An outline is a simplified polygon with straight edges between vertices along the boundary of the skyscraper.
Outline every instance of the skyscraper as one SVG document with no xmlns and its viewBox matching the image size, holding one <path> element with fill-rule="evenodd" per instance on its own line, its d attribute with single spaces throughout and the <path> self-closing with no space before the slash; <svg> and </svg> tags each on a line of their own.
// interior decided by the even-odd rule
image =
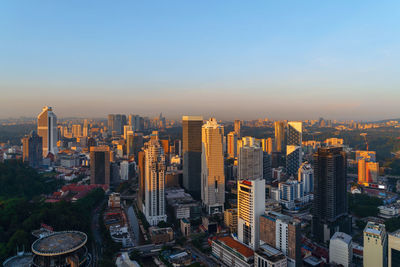
<svg viewBox="0 0 400 267">
<path fill-rule="evenodd" d="M 260 241 L 260 236 L 259 219 L 262 214 L 264 214 L 265 208 L 265 180 L 261 178 L 246 180 L 242 180 L 238 181 L 238 186 L 237 190 L 238 194 L 238 237 L 239 241 L 245 244 L 254 250 L 258 249 Z"/>
<path fill-rule="evenodd" d="M 238 137 L 239 138 L 241 138 L 241 129 L 242 121 L 240 120 L 235 120 L 234 123 L 234 131 Z"/>
<path fill-rule="evenodd" d="M 145 155 L 145 191 L 144 206 L 143 208 L 146 218 L 150 225 L 154 226 L 162 221 L 166 221 L 167 217 L 165 209 L 165 195 L 164 191 L 165 175 L 165 168 L 166 170 L 164 152 L 158 138 L 158 133 L 154 131 L 144 151 Z"/>
<path fill-rule="evenodd" d="M 134 155 L 134 132 L 132 131 L 127 131 L 126 138 L 126 147 L 127 155 L 128 157 Z"/>
<path fill-rule="evenodd" d="M 238 141 L 237 134 L 234 132 L 230 132 L 227 136 L 227 153 L 229 158 L 235 158 L 237 155 L 237 139 Z"/>
<path fill-rule="evenodd" d="M 255 144 L 251 145 L 247 144 L 240 148 L 240 152 L 238 158 L 238 180 L 251 180 L 261 178 L 263 178 L 263 152 L 260 146 Z"/>
<path fill-rule="evenodd" d="M 276 152 L 283 152 L 284 140 L 285 136 L 284 131 L 284 123 L 279 121 L 275 121 L 274 123 L 275 135 L 275 146 Z"/>
<path fill-rule="evenodd" d="M 85 137 L 87 137 L 89 134 L 89 130 L 88 121 L 86 118 L 84 121 L 83 127 L 83 131 L 82 135 Z"/>
<path fill-rule="evenodd" d="M 202 143 L 202 132 L 203 118 L 200 116 L 182 116 L 182 142 L 183 150 L 182 148 L 183 158 L 183 185 L 186 190 L 196 199 L 200 199 L 201 191 L 201 165 Z"/>
<path fill-rule="evenodd" d="M 109 114 L 108 117 L 108 127 L 111 134 L 122 135 L 123 133 L 123 126 L 127 124 L 126 121 L 126 115 L 118 114 Z"/>
<path fill-rule="evenodd" d="M 218 212 L 223 212 L 225 199 L 225 181 L 224 166 L 223 143 L 224 127 L 218 124 L 215 118 L 210 118 L 202 127 L 202 140 L 201 181 L 201 193 L 203 205 L 205 206 L 209 214 L 212 214 Z"/>
<path fill-rule="evenodd" d="M 263 152 L 263 177 L 266 183 L 271 183 L 273 180 L 272 176 L 271 159 L 271 155 L 267 152 Z"/>
<path fill-rule="evenodd" d="M 315 239 L 321 242 L 325 242 L 329 241 L 333 234 L 338 231 L 350 234 L 351 226 L 348 214 L 347 196 L 346 185 L 347 167 L 346 154 L 341 147 L 333 147 L 329 148 L 319 148 L 317 153 L 313 154 L 314 162 L 314 199 L 312 213 L 312 233 Z"/>
<path fill-rule="evenodd" d="M 263 151 L 266 152 L 271 155 L 273 151 L 273 142 L 272 138 L 268 138 L 266 139 L 261 139 L 262 147 Z"/>
<path fill-rule="evenodd" d="M 29 136 L 25 136 L 22 140 L 23 146 L 23 161 L 28 163 L 32 168 L 36 168 L 40 167 L 43 155 L 42 148 L 42 137 L 38 136 L 35 131 L 32 131 L 30 135 Z"/>
<path fill-rule="evenodd" d="M 376 152 L 374 151 L 356 151 L 356 158 L 358 166 L 358 183 L 360 184 L 371 183 L 376 183 L 378 178 L 379 170 L 379 162 L 376 162 Z"/>
<path fill-rule="evenodd" d="M 110 150 L 108 146 L 99 146 L 95 147 L 90 147 L 90 172 L 91 174 L 90 178 L 91 184 L 103 184 L 110 185 Z"/>
<path fill-rule="evenodd" d="M 286 173 L 289 175 L 297 176 L 297 173 L 302 161 L 302 148 L 301 150 L 302 142 L 302 122 L 288 122 L 287 136 L 286 159 Z"/>
<path fill-rule="evenodd" d="M 388 265 L 389 267 L 400 266 L 400 229 L 394 232 L 389 234 L 388 237 Z"/>
<path fill-rule="evenodd" d="M 74 124 L 76 125 L 72 125 L 72 131 L 73 137 L 78 138 L 76 137 L 81 137 L 82 135 L 81 125 L 79 124 Z"/>
<path fill-rule="evenodd" d="M 37 120 L 38 128 L 38 132 L 37 130 L 38 135 L 42 137 L 42 141 L 43 149 L 42 147 L 43 157 L 46 157 L 50 151 L 54 155 L 58 153 L 57 144 L 58 140 L 57 127 L 57 117 L 53 112 L 51 107 L 45 106 L 42 111 L 38 116 Z"/>
</svg>

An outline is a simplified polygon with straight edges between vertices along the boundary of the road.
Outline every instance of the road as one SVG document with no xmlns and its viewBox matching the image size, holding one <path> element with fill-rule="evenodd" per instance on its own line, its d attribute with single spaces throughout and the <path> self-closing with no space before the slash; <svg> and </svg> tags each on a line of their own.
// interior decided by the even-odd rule
<svg viewBox="0 0 400 267">
<path fill-rule="evenodd" d="M 186 247 L 186 249 L 190 250 L 190 251 L 194 257 L 195 256 L 197 260 L 202 262 L 206 264 L 208 266 L 221 266 L 221 265 L 216 263 L 213 258 L 210 258 L 213 256 L 209 256 L 205 254 L 200 251 L 195 247 L 191 244 L 187 244 Z"/>
</svg>

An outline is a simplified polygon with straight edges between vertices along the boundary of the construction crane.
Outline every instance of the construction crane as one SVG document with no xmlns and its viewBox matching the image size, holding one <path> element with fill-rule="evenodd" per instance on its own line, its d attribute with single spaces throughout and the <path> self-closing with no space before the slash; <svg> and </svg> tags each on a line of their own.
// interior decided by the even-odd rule
<svg viewBox="0 0 400 267">
<path fill-rule="evenodd" d="M 362 133 L 359 135 L 364 137 L 364 139 L 366 146 L 366 151 L 369 151 L 369 147 L 368 142 L 366 137 L 367 135 L 367 133 Z"/>
</svg>

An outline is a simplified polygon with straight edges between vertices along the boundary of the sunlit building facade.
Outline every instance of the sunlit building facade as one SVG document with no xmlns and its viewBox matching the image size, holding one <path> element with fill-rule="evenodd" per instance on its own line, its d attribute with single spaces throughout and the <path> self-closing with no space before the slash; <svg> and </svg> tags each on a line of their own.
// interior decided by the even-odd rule
<svg viewBox="0 0 400 267">
<path fill-rule="evenodd" d="M 218 124 L 215 118 L 210 118 L 202 127 L 202 143 L 201 178 L 201 199 L 209 214 L 223 212 L 225 197 L 225 181 L 224 166 L 223 143 L 224 127 Z"/>
<path fill-rule="evenodd" d="M 57 127 L 57 116 L 53 112 L 52 107 L 45 106 L 42 111 L 37 118 L 37 131 L 38 135 L 42 137 L 42 146 L 43 157 L 46 157 L 50 151 L 54 156 L 58 151 L 57 144 L 58 140 Z"/>
</svg>

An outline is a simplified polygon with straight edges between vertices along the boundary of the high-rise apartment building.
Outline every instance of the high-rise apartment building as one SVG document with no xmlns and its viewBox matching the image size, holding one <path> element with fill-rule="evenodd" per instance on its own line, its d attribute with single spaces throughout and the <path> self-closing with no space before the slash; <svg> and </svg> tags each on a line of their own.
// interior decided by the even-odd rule
<svg viewBox="0 0 400 267">
<path fill-rule="evenodd" d="M 273 142 L 272 138 L 269 138 L 265 139 L 261 139 L 262 148 L 264 152 L 266 152 L 270 155 L 272 154 L 273 150 Z"/>
<path fill-rule="evenodd" d="M 202 132 L 203 118 L 200 116 L 182 116 L 182 142 L 183 164 L 183 185 L 186 190 L 196 199 L 200 199 L 201 191 L 201 182 L 202 140 Z"/>
<path fill-rule="evenodd" d="M 260 146 L 247 144 L 240 148 L 240 152 L 238 158 L 238 180 L 251 180 L 256 179 L 263 178 L 263 152 Z"/>
<path fill-rule="evenodd" d="M 238 186 L 237 190 L 238 194 L 238 237 L 239 241 L 245 244 L 254 250 L 258 249 L 260 241 L 260 236 L 259 219 L 262 214 L 264 214 L 265 208 L 265 180 L 261 178 L 257 178 L 250 180 L 242 180 L 238 181 Z"/>
<path fill-rule="evenodd" d="M 134 131 L 133 128 L 133 126 L 129 125 L 124 125 L 123 130 L 124 130 L 123 132 L 125 141 L 127 138 L 127 133 L 130 131 Z"/>
<path fill-rule="evenodd" d="M 162 221 L 166 221 L 167 217 L 165 207 L 165 191 L 164 187 L 165 183 L 165 172 L 166 168 L 165 163 L 165 157 L 164 152 L 158 138 L 157 132 L 153 132 L 150 140 L 144 150 L 145 158 L 145 191 L 144 206 L 143 208 L 146 218 L 150 225 L 155 226 Z"/>
<path fill-rule="evenodd" d="M 90 147 L 90 171 L 91 175 L 90 178 L 91 184 L 103 184 L 110 185 L 110 150 L 108 146 L 99 146 L 95 147 Z"/>
<path fill-rule="evenodd" d="M 237 146 L 237 139 L 238 141 L 237 134 L 234 132 L 230 132 L 227 136 L 227 153 L 229 158 L 236 158 L 238 153 L 236 152 L 238 151 Z"/>
<path fill-rule="evenodd" d="M 345 267 L 347 267 L 351 266 L 353 255 L 352 237 L 349 235 L 345 233 L 340 232 L 336 232 L 332 237 L 330 240 L 329 247 L 329 263 L 334 264 Z"/>
<path fill-rule="evenodd" d="M 385 225 L 369 221 L 366 226 L 363 233 L 363 267 L 374 267 L 378 266 L 385 267 L 387 266 L 387 235 Z"/>
<path fill-rule="evenodd" d="M 83 127 L 83 131 L 82 136 L 87 137 L 89 134 L 89 128 L 88 121 L 86 118 L 84 121 Z"/>
<path fill-rule="evenodd" d="M 40 167 L 43 155 L 42 149 L 42 137 L 41 137 L 34 131 L 32 131 L 30 135 L 26 136 L 22 139 L 23 147 L 23 161 L 28 163 L 32 168 L 38 168 Z"/>
<path fill-rule="evenodd" d="M 360 184 L 371 183 L 377 183 L 379 171 L 379 162 L 376 162 L 376 152 L 374 151 L 356 151 L 356 159 L 358 166 L 358 183 Z"/>
<path fill-rule="evenodd" d="M 312 231 L 314 238 L 321 242 L 328 242 L 334 233 L 338 231 L 348 233 L 349 235 L 351 228 L 350 219 L 348 215 L 347 193 L 346 188 L 347 165 L 346 154 L 341 147 L 332 147 L 330 148 L 319 148 L 317 153 L 313 154 L 314 164 L 314 199 L 312 213 Z"/>
<path fill-rule="evenodd" d="M 301 150 L 302 142 L 302 122 L 296 122 L 292 121 L 288 123 L 287 132 L 287 136 L 286 159 L 286 171 L 289 176 L 291 175 L 297 177 L 298 170 L 302 162 L 302 148 Z"/>
<path fill-rule="evenodd" d="M 218 124 L 215 118 L 210 118 L 202 127 L 202 140 L 201 175 L 201 193 L 203 205 L 205 206 L 209 214 L 220 212 L 223 212 L 225 199 L 225 183 L 224 164 L 223 145 L 224 127 Z"/>
<path fill-rule="evenodd" d="M 300 222 L 296 221 L 291 217 L 275 212 L 271 211 L 267 213 L 260 216 L 260 238 L 261 242 L 273 247 L 279 250 L 288 257 L 288 266 L 302 266 L 301 257 L 301 233 Z"/>
<path fill-rule="evenodd" d="M 271 183 L 273 180 L 272 174 L 272 170 L 271 163 L 272 163 L 271 159 L 271 155 L 267 152 L 263 152 L 263 177 L 266 182 L 267 183 Z"/>
<path fill-rule="evenodd" d="M 76 125 L 72 125 L 72 133 L 74 138 L 77 138 L 82 136 L 82 128 L 80 124 L 74 124 Z"/>
<path fill-rule="evenodd" d="M 388 234 L 388 267 L 391 267 L 400 266 L 400 229 Z"/>
<path fill-rule="evenodd" d="M 284 142 L 285 136 L 284 127 L 284 123 L 279 121 L 275 121 L 274 123 L 275 135 L 275 148 L 276 152 L 283 152 Z"/>
<path fill-rule="evenodd" d="M 126 115 L 118 114 L 109 114 L 108 117 L 108 127 L 111 134 L 120 135 L 124 134 L 123 133 L 123 126 L 127 124 Z"/>
<path fill-rule="evenodd" d="M 242 121 L 240 120 L 235 120 L 234 123 L 234 131 L 238 137 L 239 138 L 241 138 L 241 129 Z"/>
<path fill-rule="evenodd" d="M 42 111 L 37 118 L 37 125 L 38 127 L 37 134 L 42 137 L 42 142 L 43 148 L 42 146 L 43 157 L 47 156 L 50 151 L 53 155 L 57 154 L 58 150 L 57 145 L 58 140 L 57 127 L 57 118 L 53 111 L 51 107 L 45 106 Z"/>
<path fill-rule="evenodd" d="M 314 171 L 310 163 L 306 162 L 302 163 L 302 164 L 299 169 L 298 176 L 298 181 L 303 183 L 304 189 L 304 194 L 308 194 L 313 192 L 314 182 Z"/>
</svg>

